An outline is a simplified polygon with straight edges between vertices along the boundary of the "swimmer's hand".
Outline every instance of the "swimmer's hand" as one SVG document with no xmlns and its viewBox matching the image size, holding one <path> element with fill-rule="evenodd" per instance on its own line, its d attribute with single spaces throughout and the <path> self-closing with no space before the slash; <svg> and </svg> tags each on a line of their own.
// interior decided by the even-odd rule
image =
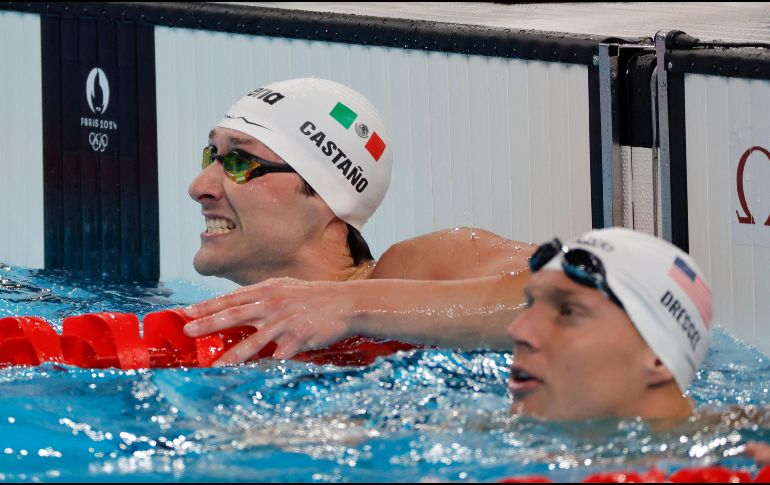
<svg viewBox="0 0 770 485">
<path fill-rule="evenodd" d="M 762 443 L 750 442 L 746 447 L 746 453 L 756 461 L 759 466 L 770 466 L 770 445 Z"/>
<path fill-rule="evenodd" d="M 275 278 L 237 290 L 232 293 L 187 307 L 183 310 L 189 317 L 195 319 L 184 327 L 185 334 L 191 337 L 198 337 L 233 328 L 249 326 L 258 330 L 222 355 L 213 365 L 220 366 L 243 363 L 259 353 L 269 342 L 275 342 L 277 346 L 273 356 L 279 359 L 287 359 L 305 351 L 325 347 L 351 336 L 350 322 L 354 313 L 353 306 L 340 283 L 330 282 L 310 282 L 289 278 Z"/>
</svg>

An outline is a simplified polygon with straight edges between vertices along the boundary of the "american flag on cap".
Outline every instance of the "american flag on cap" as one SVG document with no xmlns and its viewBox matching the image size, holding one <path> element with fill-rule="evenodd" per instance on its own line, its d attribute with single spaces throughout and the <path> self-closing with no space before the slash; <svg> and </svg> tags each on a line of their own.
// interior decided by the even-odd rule
<svg viewBox="0 0 770 485">
<path fill-rule="evenodd" d="M 668 274 L 688 296 L 696 307 L 707 329 L 710 329 L 712 313 L 712 296 L 709 288 L 704 281 L 682 258 L 676 257 L 675 261 Z"/>
</svg>

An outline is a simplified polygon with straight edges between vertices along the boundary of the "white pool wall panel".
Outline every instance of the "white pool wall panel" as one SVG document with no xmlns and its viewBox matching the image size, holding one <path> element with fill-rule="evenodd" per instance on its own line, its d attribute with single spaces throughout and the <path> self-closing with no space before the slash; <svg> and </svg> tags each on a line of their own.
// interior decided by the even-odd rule
<svg viewBox="0 0 770 485">
<path fill-rule="evenodd" d="M 747 201 L 756 221 L 753 225 L 739 224 L 737 212 L 741 210 L 737 190 L 737 165 L 742 156 L 750 147 L 761 146 L 770 151 L 770 81 L 719 77 L 688 73 L 685 78 L 689 236 L 691 254 L 706 273 L 713 287 L 715 320 L 737 336 L 770 354 L 770 226 L 763 225 L 770 214 L 770 159 L 756 151 L 749 157 L 744 174 Z"/>
</svg>

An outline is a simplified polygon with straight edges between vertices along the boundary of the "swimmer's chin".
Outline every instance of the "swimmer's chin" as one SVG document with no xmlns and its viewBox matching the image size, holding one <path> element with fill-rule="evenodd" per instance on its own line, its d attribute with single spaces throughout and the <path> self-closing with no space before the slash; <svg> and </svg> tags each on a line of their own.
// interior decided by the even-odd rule
<svg viewBox="0 0 770 485">
<path fill-rule="evenodd" d="M 193 261 L 193 266 L 197 273 L 203 276 L 212 276 L 230 279 L 227 276 L 225 269 L 221 265 L 209 260 L 199 252 L 195 257 Z"/>
<path fill-rule="evenodd" d="M 222 278 L 230 281 L 240 286 L 244 286 L 258 282 L 248 277 L 248 273 L 231 271 L 232 269 L 208 260 L 202 257 L 196 256 L 193 262 L 193 266 L 197 273 L 202 276 Z"/>
<path fill-rule="evenodd" d="M 510 409 L 510 413 L 513 418 L 523 418 L 528 420 L 532 420 L 544 422 L 548 422 L 552 420 L 545 416 L 541 413 L 533 412 L 531 408 L 529 408 L 522 403 L 518 403 L 514 402 Z"/>
<path fill-rule="evenodd" d="M 541 419 L 547 419 L 534 411 L 531 408 L 527 406 L 522 402 L 514 401 L 510 408 L 510 414 L 513 416 L 530 418 Z"/>
<path fill-rule="evenodd" d="M 544 422 L 568 423 L 577 422 L 582 422 L 593 419 L 603 419 L 599 416 L 582 416 L 559 413 L 537 404 L 529 403 L 529 406 L 523 399 L 518 401 L 513 402 L 510 409 L 510 413 L 514 417 L 524 418 Z"/>
</svg>

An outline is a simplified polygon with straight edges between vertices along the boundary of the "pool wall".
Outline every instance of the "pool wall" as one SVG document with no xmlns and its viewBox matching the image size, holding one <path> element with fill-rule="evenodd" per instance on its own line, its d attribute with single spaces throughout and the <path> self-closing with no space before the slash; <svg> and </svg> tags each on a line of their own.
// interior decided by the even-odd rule
<svg viewBox="0 0 770 485">
<path fill-rule="evenodd" d="M 199 170 L 200 151 L 211 129 L 234 100 L 261 85 L 286 78 L 315 76 L 333 79 L 358 89 L 382 111 L 394 143 L 394 171 L 389 194 L 363 232 L 377 257 L 396 241 L 453 226 L 477 226 L 517 240 L 540 242 L 556 235 L 567 239 L 590 228 L 620 225 L 659 235 L 692 252 L 714 284 L 716 319 L 745 340 L 770 352 L 769 301 L 761 296 L 770 294 L 770 226 L 762 225 L 770 212 L 770 164 L 761 150 L 754 150 L 743 164 L 739 163 L 748 148 L 768 146 L 768 53 L 721 43 L 718 50 L 676 41 L 676 34 L 666 31 L 621 36 L 596 33 L 567 34 L 516 27 L 515 15 L 503 22 L 490 12 L 487 26 L 458 23 L 460 4 L 441 7 L 444 19 L 407 18 L 409 6 L 398 6 L 400 18 L 382 13 L 380 4 L 358 4 L 355 16 L 334 9 L 312 12 L 279 5 L 97 3 L 93 4 L 36 4 L 9 2 L 0 6 L 0 28 L 13 33 L 14 42 L 0 45 L 0 59 L 7 68 L 0 84 L 7 94 L 0 117 L 0 138 L 13 154 L 4 159 L 0 190 L 23 203 L 0 206 L 0 262 L 29 267 L 63 267 L 111 274 L 124 279 L 184 278 L 231 289 L 231 284 L 198 276 L 190 266 L 203 226 L 199 206 L 188 197 L 186 188 Z M 737 172 L 742 164 L 746 203 L 757 220 L 749 225 L 739 193 Z M 578 5 L 560 7 L 576 32 L 585 32 L 579 16 L 568 16 Z M 540 6 L 489 6 L 489 11 L 527 9 L 537 13 Z M 666 10 L 648 5 L 645 16 Z M 82 125 L 68 126 L 73 115 Z"/>
<path fill-rule="evenodd" d="M 765 353 L 770 353 L 770 231 L 770 114 L 770 80 L 729 77 L 689 73 L 685 75 L 687 184 L 690 251 L 709 277 L 717 299 L 715 305 L 715 319 L 743 340 L 756 343 Z"/>
</svg>

